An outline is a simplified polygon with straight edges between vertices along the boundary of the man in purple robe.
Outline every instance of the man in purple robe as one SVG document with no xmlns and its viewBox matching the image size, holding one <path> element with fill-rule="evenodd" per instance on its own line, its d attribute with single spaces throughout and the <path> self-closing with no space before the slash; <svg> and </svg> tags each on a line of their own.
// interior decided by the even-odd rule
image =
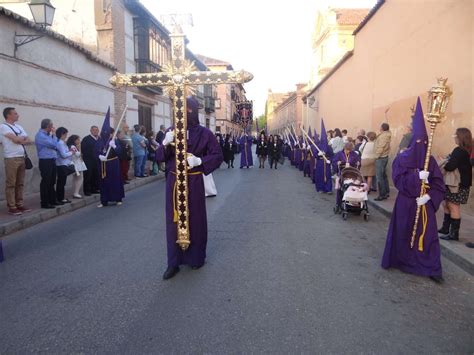
<svg viewBox="0 0 474 355">
<path fill-rule="evenodd" d="M 118 155 L 121 153 L 120 149 L 120 145 L 117 140 L 113 140 L 114 129 L 110 127 L 110 109 L 109 107 L 101 132 L 100 137 L 97 141 L 95 148 L 99 163 L 99 181 L 100 199 L 101 203 L 97 206 L 100 208 L 108 205 L 109 202 L 115 202 L 120 206 L 124 197 L 124 188 Z"/>
<path fill-rule="evenodd" d="M 187 159 L 189 168 L 188 173 L 188 199 L 189 217 L 190 247 L 184 252 L 177 243 L 177 225 L 174 219 L 176 206 L 173 200 L 176 178 L 175 172 L 176 168 L 175 149 L 171 144 L 174 140 L 174 130 L 168 130 L 162 145 L 157 149 L 156 154 L 157 161 L 167 163 L 166 196 L 166 226 L 168 267 L 163 276 L 165 280 L 170 279 L 178 273 L 180 265 L 189 265 L 193 269 L 198 269 L 204 265 L 206 256 L 207 234 L 207 220 L 203 174 L 208 175 L 218 168 L 223 161 L 222 151 L 213 132 L 199 124 L 199 102 L 190 96 L 187 100 L 187 115 L 188 143 L 187 152 L 192 154 Z"/>
<path fill-rule="evenodd" d="M 440 254 L 440 248 L 437 229 L 436 212 L 444 198 L 445 188 L 442 174 L 434 158 L 430 157 L 428 172 L 423 170 L 428 140 L 420 99 L 418 98 L 415 114 L 413 120 L 413 136 L 408 148 L 397 156 L 392 165 L 392 178 L 395 186 L 399 192 L 393 210 L 382 261 L 382 267 L 387 269 L 391 267 L 400 269 L 401 271 L 418 275 L 428 277 L 439 283 L 443 281 Z M 422 208 L 417 228 L 415 243 L 411 249 L 411 240 L 417 206 Z M 420 193 L 423 180 L 427 181 L 429 187 L 421 198 Z"/>
<path fill-rule="evenodd" d="M 241 159 L 240 168 L 246 167 L 248 168 L 252 166 L 253 166 L 252 147 L 253 138 L 246 133 L 241 137 L 240 141 L 241 151 Z"/>
<path fill-rule="evenodd" d="M 315 170 L 315 184 L 317 192 L 326 193 L 332 193 L 332 181 L 331 166 L 330 161 L 333 157 L 333 152 L 331 147 L 328 143 L 327 135 L 324 124 L 323 120 L 321 120 L 321 139 L 317 142 L 319 143 L 318 147 L 319 147 L 322 153 L 318 152 Z M 329 161 L 328 163 L 324 158 L 322 152 Z"/>
</svg>

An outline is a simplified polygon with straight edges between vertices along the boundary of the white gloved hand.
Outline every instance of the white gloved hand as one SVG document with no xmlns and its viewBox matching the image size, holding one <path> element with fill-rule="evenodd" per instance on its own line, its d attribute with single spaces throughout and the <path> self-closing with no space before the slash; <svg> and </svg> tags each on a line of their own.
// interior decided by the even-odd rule
<svg viewBox="0 0 474 355">
<path fill-rule="evenodd" d="M 323 157 L 324 156 L 324 152 L 320 151 L 318 152 L 318 156 Z"/>
<path fill-rule="evenodd" d="M 107 160 L 106 156 L 102 155 L 99 155 L 99 160 L 102 161 L 106 161 Z"/>
<path fill-rule="evenodd" d="M 168 132 L 167 132 L 164 139 L 162 143 L 165 147 L 174 141 L 174 131 L 170 131 Z"/>
<path fill-rule="evenodd" d="M 109 147 L 114 148 L 112 149 L 116 149 L 116 144 L 114 140 L 110 140 L 109 143 Z"/>
<path fill-rule="evenodd" d="M 422 170 L 423 171 L 419 171 L 419 176 L 420 180 L 424 180 L 427 181 L 430 174 L 428 171 Z"/>
<path fill-rule="evenodd" d="M 426 194 L 421 197 L 416 198 L 417 205 L 420 206 L 424 205 L 432 198 L 427 194 Z"/>
<path fill-rule="evenodd" d="M 188 165 L 192 168 L 196 167 L 202 164 L 202 162 L 201 158 L 197 157 L 193 155 L 192 155 L 187 158 Z"/>
</svg>

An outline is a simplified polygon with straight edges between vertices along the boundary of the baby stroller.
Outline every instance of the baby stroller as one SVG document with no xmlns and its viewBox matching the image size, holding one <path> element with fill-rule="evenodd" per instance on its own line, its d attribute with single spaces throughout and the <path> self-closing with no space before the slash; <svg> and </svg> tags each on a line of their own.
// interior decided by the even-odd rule
<svg viewBox="0 0 474 355">
<path fill-rule="evenodd" d="M 347 220 L 349 212 L 350 213 L 359 215 L 363 213 L 364 220 L 369 221 L 369 214 L 367 201 L 368 199 L 368 190 L 369 188 L 359 170 L 352 167 L 343 168 L 336 182 L 336 205 L 333 210 L 335 214 L 341 213 L 344 220 Z"/>
</svg>

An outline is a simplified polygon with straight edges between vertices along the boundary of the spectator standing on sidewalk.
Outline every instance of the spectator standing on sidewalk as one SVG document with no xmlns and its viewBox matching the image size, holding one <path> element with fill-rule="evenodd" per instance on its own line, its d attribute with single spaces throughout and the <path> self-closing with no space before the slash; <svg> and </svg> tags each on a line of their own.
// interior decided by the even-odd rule
<svg viewBox="0 0 474 355">
<path fill-rule="evenodd" d="M 154 176 L 158 174 L 158 165 L 156 161 L 155 153 L 159 146 L 159 145 L 155 139 L 155 135 L 153 131 L 151 131 L 147 136 L 147 158 L 149 167 L 145 170 L 147 171 L 149 175 Z"/>
<path fill-rule="evenodd" d="M 156 137 L 156 142 L 160 145 L 162 144 L 165 137 L 165 133 L 166 129 L 164 125 L 160 125 L 160 129 Z M 163 172 L 165 171 L 165 167 L 164 163 L 159 163 L 159 170 L 163 171 Z"/>
<path fill-rule="evenodd" d="M 41 208 L 50 209 L 60 204 L 56 199 L 55 185 L 57 173 L 56 166 L 58 140 L 55 135 L 55 130 L 53 123 L 50 119 L 42 119 L 40 128 L 41 127 L 35 137 L 35 143 L 37 150 L 39 164 L 39 168 L 41 175 L 40 192 L 41 204 Z"/>
<path fill-rule="evenodd" d="M 65 187 L 67 180 L 67 176 L 75 172 L 75 168 L 73 164 L 72 159 L 73 152 L 67 146 L 66 142 L 68 131 L 65 127 L 59 127 L 56 131 L 56 136 L 58 140 L 57 148 L 58 156 L 56 160 L 57 177 L 56 188 L 56 198 L 59 204 L 71 203 L 71 201 L 65 198 Z"/>
<path fill-rule="evenodd" d="M 73 154 L 72 157 L 72 161 L 74 165 L 75 172 L 72 176 L 73 180 L 73 198 L 82 199 L 82 197 L 79 192 L 81 187 L 83 183 L 83 175 L 87 168 L 82 158 L 82 155 L 80 149 L 81 141 L 79 135 L 71 135 L 67 141 L 67 145 Z"/>
<path fill-rule="evenodd" d="M 4 151 L 5 181 L 5 194 L 7 202 L 8 213 L 12 215 L 20 215 L 25 212 L 32 210 L 23 204 L 23 197 L 25 173 L 25 163 L 26 151 L 24 146 L 32 143 L 29 139 L 27 134 L 23 128 L 17 123 L 20 117 L 14 107 L 6 107 L 3 111 L 5 122 L 0 125 L 0 141 L 3 145 Z"/>
<path fill-rule="evenodd" d="M 467 204 L 469 198 L 470 190 L 472 183 L 472 168 L 470 158 L 472 147 L 472 135 L 470 130 L 466 128 L 458 128 L 453 137 L 457 145 L 442 165 L 445 181 L 447 186 L 444 204 L 444 220 L 442 228 L 438 232 L 441 234 L 440 239 L 458 241 L 461 221 L 461 204 Z"/>
<path fill-rule="evenodd" d="M 375 144 L 375 153 L 376 159 L 375 163 L 376 169 L 376 177 L 378 186 L 378 190 L 379 196 L 374 200 L 379 201 L 386 200 L 389 196 L 390 191 L 389 188 L 389 183 L 386 171 L 388 163 L 390 150 L 391 136 L 390 128 L 388 123 L 382 123 L 380 130 L 380 133 L 377 137 Z"/>
<path fill-rule="evenodd" d="M 146 162 L 146 145 L 145 138 L 142 134 L 142 126 L 138 125 L 134 125 L 134 130 L 135 132 L 132 137 L 133 152 L 134 160 L 134 173 L 135 177 L 145 177 L 144 172 L 144 166 Z"/>
<path fill-rule="evenodd" d="M 92 126 L 90 129 L 90 134 L 82 139 L 81 146 L 81 150 L 83 159 L 87 169 L 84 173 L 84 180 L 83 187 L 84 195 L 88 196 L 99 193 L 99 173 L 98 169 L 99 163 L 95 153 L 97 142 L 99 138 L 99 128 L 96 126 Z"/>
</svg>

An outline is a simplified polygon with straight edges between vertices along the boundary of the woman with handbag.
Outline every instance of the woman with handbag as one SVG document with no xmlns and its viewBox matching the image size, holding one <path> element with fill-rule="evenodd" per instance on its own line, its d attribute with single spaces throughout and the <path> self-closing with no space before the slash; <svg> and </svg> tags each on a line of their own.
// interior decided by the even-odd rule
<svg viewBox="0 0 474 355">
<path fill-rule="evenodd" d="M 72 176 L 73 182 L 73 198 L 78 199 L 83 199 L 79 192 L 81 187 L 83 183 L 83 172 L 87 170 L 87 167 L 82 159 L 82 155 L 80 149 L 81 141 L 79 135 L 71 135 L 67 141 L 67 145 L 72 153 L 73 153 L 72 158 L 72 162 L 75 168 L 75 172 Z"/>
<path fill-rule="evenodd" d="M 472 135 L 469 129 L 465 128 L 458 128 L 453 137 L 457 146 L 447 158 L 442 167 L 445 173 L 445 182 L 447 186 L 444 204 L 444 209 L 445 213 L 442 228 L 438 231 L 441 239 L 459 241 L 459 233 L 461 221 L 461 217 L 460 204 L 467 204 L 469 198 L 470 188 L 472 184 L 472 168 L 470 160 L 470 156 L 472 149 Z M 457 186 L 451 186 L 447 182 L 447 175 L 451 173 L 451 175 L 457 174 L 456 172 L 460 173 Z"/>
<path fill-rule="evenodd" d="M 68 133 L 67 129 L 63 127 L 59 127 L 56 131 L 56 137 L 58 138 L 57 151 L 58 156 L 56 160 L 57 173 L 56 190 L 56 198 L 59 205 L 62 205 L 66 203 L 70 203 L 71 201 L 65 198 L 65 187 L 67 179 L 67 176 L 75 172 L 75 168 L 72 159 L 73 152 L 67 147 L 66 141 Z"/>
</svg>

